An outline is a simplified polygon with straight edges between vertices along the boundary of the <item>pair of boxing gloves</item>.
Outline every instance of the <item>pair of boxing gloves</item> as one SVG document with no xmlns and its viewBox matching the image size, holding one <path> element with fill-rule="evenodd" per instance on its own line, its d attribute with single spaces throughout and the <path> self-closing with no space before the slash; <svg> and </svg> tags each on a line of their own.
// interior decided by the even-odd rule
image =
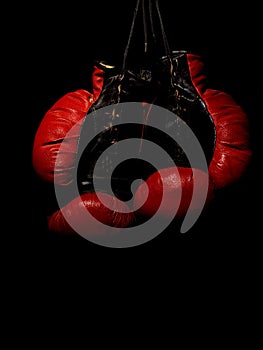
<svg viewBox="0 0 263 350">
<path fill-rule="evenodd" d="M 160 169 L 150 175 L 142 185 L 138 187 L 133 199 L 134 207 L 138 207 L 147 190 L 148 196 L 143 205 L 136 210 L 127 207 L 126 203 L 112 194 L 100 193 L 99 196 L 103 201 L 98 198 L 98 194 L 93 191 L 81 193 L 48 215 L 47 220 L 48 228 L 52 231 L 67 234 L 77 233 L 69 222 L 75 222 L 78 227 L 83 226 L 90 236 L 102 234 L 102 230 L 107 230 L 107 225 L 119 228 L 124 228 L 136 225 L 137 216 L 149 218 L 157 212 L 164 191 L 168 199 L 158 214 L 162 218 L 167 218 L 174 214 L 174 207 L 178 208 L 176 217 L 183 217 L 189 208 L 193 193 L 194 181 L 197 181 L 198 185 L 194 203 L 191 203 L 191 210 L 198 210 L 199 203 L 197 194 L 203 192 L 206 185 L 207 173 L 200 169 L 194 169 L 190 167 L 173 166 L 168 168 Z M 79 139 L 84 121 L 87 114 L 99 98 L 105 87 L 105 69 L 99 65 L 95 65 L 92 76 L 92 91 L 87 91 L 83 89 L 68 93 L 58 100 L 47 112 L 42 120 L 36 133 L 33 148 L 33 165 L 36 172 L 44 183 L 54 184 L 63 188 L 70 187 L 75 180 L 75 176 Z M 211 160 L 208 165 L 208 189 L 206 203 L 210 202 L 218 189 L 228 186 L 240 179 L 247 167 L 251 157 L 249 123 L 246 113 L 234 100 L 229 94 L 208 87 L 201 56 L 190 53 L 184 53 L 190 82 L 198 97 L 203 103 L 213 123 L 215 131 L 215 137 Z M 96 220 L 89 220 L 86 214 L 87 209 Z M 60 149 L 62 142 L 65 146 L 62 155 Z M 195 170 L 195 179 L 193 175 L 193 170 Z M 180 191 L 182 196 L 177 196 Z M 57 159 L 59 153 L 59 165 Z"/>
</svg>

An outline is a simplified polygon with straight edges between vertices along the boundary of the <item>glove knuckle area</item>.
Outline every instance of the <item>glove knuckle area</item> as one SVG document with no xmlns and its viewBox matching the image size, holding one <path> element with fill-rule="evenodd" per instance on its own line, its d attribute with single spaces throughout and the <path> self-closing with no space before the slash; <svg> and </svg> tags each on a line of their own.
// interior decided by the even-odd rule
<svg viewBox="0 0 263 350">
<path fill-rule="evenodd" d="M 144 204 L 138 209 L 138 213 L 144 216 L 151 217 L 158 211 L 158 215 L 163 218 L 183 217 L 187 212 L 191 202 L 191 210 L 199 210 L 203 202 L 199 199 L 203 197 L 204 191 L 207 191 L 206 204 L 212 200 L 214 193 L 214 186 L 208 174 L 202 170 L 182 167 L 172 167 L 170 168 L 162 169 L 152 175 L 138 188 L 134 198 L 135 206 L 142 201 L 141 197 L 145 197 L 146 189 L 148 187 L 148 196 Z M 195 195 L 193 195 L 194 185 L 195 187 Z M 175 208 L 177 209 L 175 213 Z"/>
<path fill-rule="evenodd" d="M 89 235 L 100 235 L 107 232 L 107 227 L 109 226 L 117 228 L 123 228 L 131 226 L 135 221 L 135 217 L 134 213 L 130 212 L 124 202 L 118 200 L 114 197 L 104 193 L 99 194 L 100 200 L 96 193 L 87 193 L 79 196 L 71 201 L 62 208 L 56 211 L 48 217 L 48 226 L 50 230 L 58 233 L 73 234 L 77 231 L 85 232 Z"/>
</svg>

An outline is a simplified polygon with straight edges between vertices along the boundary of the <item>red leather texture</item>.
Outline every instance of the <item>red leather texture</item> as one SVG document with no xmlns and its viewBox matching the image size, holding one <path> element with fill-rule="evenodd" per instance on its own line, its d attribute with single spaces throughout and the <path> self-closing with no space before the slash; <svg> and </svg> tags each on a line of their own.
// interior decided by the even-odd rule
<svg viewBox="0 0 263 350">
<path fill-rule="evenodd" d="M 244 174 L 251 158 L 249 123 L 246 113 L 227 93 L 209 88 L 204 71 L 204 65 L 200 56 L 192 54 L 187 54 L 188 66 L 191 80 L 198 94 L 205 104 L 215 126 L 215 143 L 212 159 L 208 166 L 208 185 L 207 204 L 214 197 L 216 190 L 234 183 Z M 103 70 L 94 66 L 93 81 L 93 91 L 79 90 L 67 94 L 57 101 L 44 116 L 36 133 L 33 149 L 33 165 L 36 172 L 43 181 L 68 187 L 73 181 L 78 142 L 83 119 L 93 104 L 99 97 L 104 85 Z M 193 191 L 193 168 L 175 167 L 160 170 L 149 177 L 146 182 L 139 187 L 134 197 L 135 206 L 140 203 L 148 185 L 149 196 L 137 213 L 146 217 L 154 215 L 162 201 L 163 191 L 167 194 L 168 199 L 159 215 L 165 218 L 174 215 L 173 207 L 178 206 L 177 216 L 185 215 L 191 202 Z M 127 211 L 126 204 L 107 194 L 102 194 L 106 202 L 111 204 L 112 211 L 105 207 L 98 199 L 95 193 L 86 193 L 72 200 L 61 209 L 48 216 L 48 225 L 50 230 L 62 233 L 75 233 L 65 218 L 70 217 L 80 225 L 86 226 L 89 231 L 94 234 L 101 234 L 102 226 L 92 221 L 88 223 L 84 212 L 88 209 L 94 217 L 107 225 L 115 227 L 127 227 L 136 222 L 135 213 L 119 213 L 124 207 Z M 198 187 L 197 194 L 204 190 L 204 180 L 207 175 L 201 170 L 195 169 L 195 180 Z M 63 141 L 64 147 L 55 171 L 54 171 L 60 146 Z M 193 210 L 199 210 L 198 194 L 192 206 Z M 74 126 L 74 133 L 67 137 L 68 133 Z M 177 194 L 182 190 L 182 198 Z"/>
</svg>

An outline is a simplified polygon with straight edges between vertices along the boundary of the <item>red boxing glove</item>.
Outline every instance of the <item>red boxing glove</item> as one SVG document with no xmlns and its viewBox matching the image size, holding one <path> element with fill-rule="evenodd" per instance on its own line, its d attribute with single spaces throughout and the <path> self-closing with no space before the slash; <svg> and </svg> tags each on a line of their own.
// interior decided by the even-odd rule
<svg viewBox="0 0 263 350">
<path fill-rule="evenodd" d="M 75 166 L 80 131 L 85 116 L 92 105 L 98 98 L 103 87 L 104 79 L 104 69 L 95 66 L 92 78 L 93 86 L 93 92 L 91 93 L 85 90 L 80 90 L 68 93 L 56 102 L 46 114 L 41 122 L 36 134 L 33 147 L 33 165 L 36 172 L 44 181 L 64 187 L 70 186 L 74 182 Z M 85 211 L 89 210 L 92 215 L 98 220 L 107 225 L 115 227 L 125 227 L 131 223 L 134 219 L 134 215 L 129 213 L 126 205 L 112 196 L 105 194 L 100 194 L 104 199 L 105 203 L 110 203 L 112 210 L 109 209 L 102 204 L 94 193 L 86 193 L 71 200 L 61 209 L 57 210 L 48 216 L 48 225 L 49 229 L 56 232 L 70 234 L 75 232 L 67 220 L 72 220 L 79 228 L 87 227 L 87 232 L 94 235 L 102 233 L 102 225 L 96 225 L 95 220 L 88 221 Z M 127 213 L 118 213 L 125 210 Z M 60 148 L 63 142 L 62 152 Z"/>
<path fill-rule="evenodd" d="M 139 187 L 135 196 L 135 207 L 140 203 L 148 185 L 148 199 L 138 211 L 142 215 L 149 217 L 153 215 L 158 209 L 162 199 L 163 190 L 166 194 L 168 199 L 164 205 L 162 210 L 158 212 L 162 218 L 174 216 L 173 208 L 178 206 L 177 217 L 183 217 L 189 208 L 193 192 L 193 182 L 196 182 L 198 190 L 191 207 L 192 210 L 198 210 L 198 191 L 201 193 L 204 188 L 204 177 L 208 176 L 208 190 L 206 203 L 209 203 L 214 196 L 216 190 L 232 184 L 242 177 L 249 163 L 251 156 L 251 152 L 249 138 L 249 124 L 247 116 L 241 107 L 234 101 L 232 97 L 225 93 L 220 91 L 207 88 L 206 77 L 203 72 L 203 63 L 199 55 L 187 54 L 188 72 L 191 82 L 198 95 L 205 104 L 207 110 L 213 121 L 215 129 L 215 144 L 212 157 L 208 165 L 209 175 L 195 168 L 195 178 L 191 168 L 182 168 L 182 167 L 162 169 L 149 177 L 146 182 Z M 179 188 L 182 192 L 181 203 L 178 196 Z"/>
</svg>

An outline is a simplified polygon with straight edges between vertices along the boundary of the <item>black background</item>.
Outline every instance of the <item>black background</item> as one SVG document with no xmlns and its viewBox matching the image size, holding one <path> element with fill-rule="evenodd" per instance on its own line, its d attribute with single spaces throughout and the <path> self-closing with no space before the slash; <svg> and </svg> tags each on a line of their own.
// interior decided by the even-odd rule
<svg viewBox="0 0 263 350">
<path fill-rule="evenodd" d="M 211 85 L 231 94 L 247 113 L 250 122 L 253 159 L 246 175 L 240 182 L 220 195 L 208 214 L 198 221 L 188 234 L 178 237 L 172 232 L 165 232 L 146 244 L 126 249 L 113 249 L 99 246 L 81 238 L 69 239 L 51 234 L 47 230 L 44 210 L 45 194 L 32 166 L 32 150 L 35 133 L 46 111 L 65 93 L 90 86 L 91 65 L 94 59 L 121 60 L 130 27 L 135 1 L 75 1 L 73 2 L 47 1 L 11 3 L 7 19 L 6 14 L 7 3 L 2 6 L 2 39 L 1 46 L 2 68 L 2 138 L 4 142 L 2 153 L 2 199 L 6 193 L 7 200 L 2 200 L 2 226 L 1 233 L 2 281 L 3 318 L 8 342 L 26 340 L 26 344 L 41 340 L 59 340 L 59 344 L 73 335 L 74 348 L 81 335 L 85 335 L 85 343 L 90 342 L 93 334 L 97 345 L 102 340 L 126 343 L 135 340 L 141 344 L 136 334 L 147 337 L 147 343 L 161 335 L 161 345 L 168 338 L 174 342 L 184 331 L 182 340 L 206 343 L 234 343 L 247 341 L 250 347 L 258 332 L 259 307 L 262 296 L 260 285 L 261 275 L 261 234 L 262 182 L 261 177 L 263 76 L 262 61 L 262 14 L 259 2 L 196 2 L 159 1 L 171 49 L 190 49 L 203 54 Z M 131 330 L 127 331 L 127 321 L 132 322 Z M 5 238 L 11 241 L 11 245 L 6 245 Z M 147 332 L 148 324 L 155 326 Z M 143 36 L 137 34 L 137 43 Z M 163 324 L 166 332 L 161 334 Z M 73 331 L 77 324 L 77 334 Z"/>
<path fill-rule="evenodd" d="M 250 256 L 257 257 L 257 244 L 260 228 L 261 185 L 259 168 L 262 126 L 260 105 L 263 97 L 262 82 L 262 65 L 260 53 L 260 34 L 259 9 L 239 4 L 230 9 L 228 3 L 221 2 L 205 5 L 197 2 L 193 5 L 186 2 L 178 4 L 173 1 L 161 1 L 160 6 L 170 47 L 174 50 L 189 50 L 203 55 L 211 85 L 228 93 L 244 108 L 250 121 L 253 158 L 247 173 L 238 183 L 220 194 L 207 215 L 201 218 L 188 234 L 178 236 L 169 230 L 146 244 L 134 248 L 117 251 L 96 245 L 79 237 L 74 238 L 58 237 L 47 231 L 44 209 L 45 199 L 42 192 L 41 183 L 34 172 L 31 161 L 34 136 L 39 124 L 45 113 L 56 101 L 66 93 L 80 88 L 89 89 L 92 64 L 95 59 L 103 59 L 109 62 L 121 62 L 127 41 L 135 5 L 135 1 L 88 2 L 84 3 L 76 1 L 71 4 L 62 3 L 55 6 L 42 2 L 28 6 L 23 5 L 23 11 L 30 14 L 23 18 L 23 23 L 16 33 L 20 43 L 19 58 L 16 62 L 16 68 L 22 76 L 15 80 L 21 100 L 20 111 L 26 111 L 25 118 L 22 122 L 26 135 L 26 151 L 29 174 L 21 191 L 23 219 L 23 239 L 28 249 L 35 257 L 41 255 L 44 260 L 53 253 L 60 254 L 65 252 L 69 259 L 81 255 L 94 257 L 117 256 L 134 258 L 151 256 L 151 261 L 167 260 L 172 263 L 174 258 L 180 255 L 185 261 L 194 260 L 216 261 L 219 265 L 231 261 L 245 266 Z M 136 32 L 134 40 L 139 46 L 143 39 L 143 32 Z"/>
</svg>

